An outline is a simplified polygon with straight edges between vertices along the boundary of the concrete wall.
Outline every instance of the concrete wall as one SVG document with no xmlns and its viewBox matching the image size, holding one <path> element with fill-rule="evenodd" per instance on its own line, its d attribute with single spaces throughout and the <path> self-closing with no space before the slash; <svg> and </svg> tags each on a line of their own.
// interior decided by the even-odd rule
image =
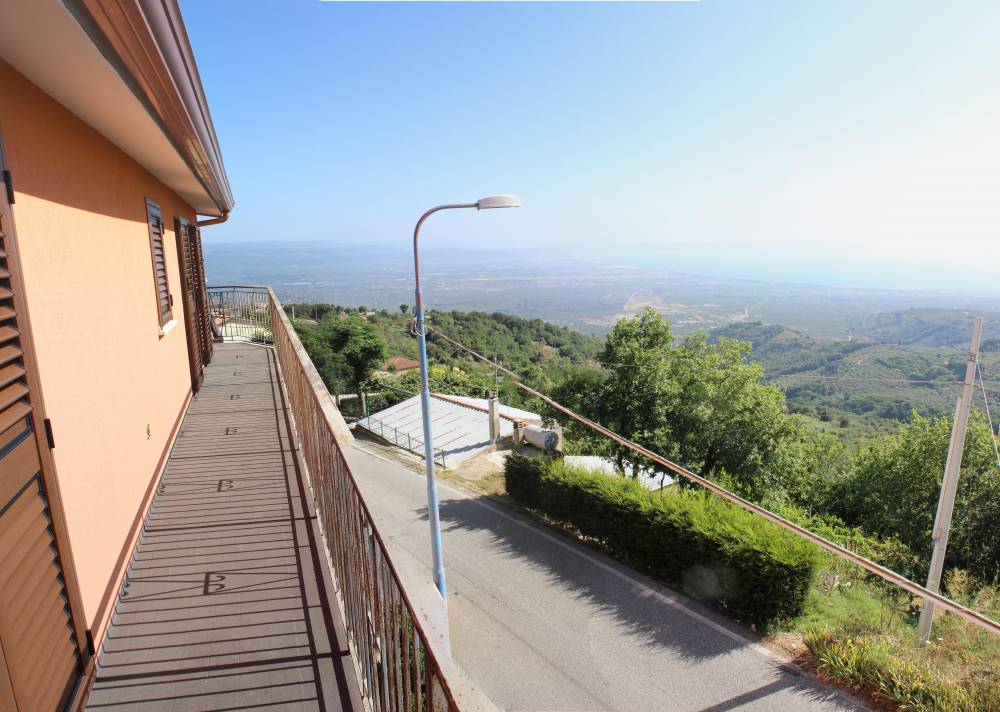
<svg viewBox="0 0 1000 712">
<path fill-rule="evenodd" d="M 13 211 L 44 399 L 56 442 L 54 454 L 88 626 L 93 624 L 129 532 L 190 389 L 181 286 L 173 224 L 175 215 L 195 220 L 194 210 L 140 165 L 0 60 L 0 129 L 14 181 L 16 202 Z M 144 200 L 147 195 L 160 204 L 165 227 L 164 246 L 176 328 L 160 336 Z"/>
</svg>

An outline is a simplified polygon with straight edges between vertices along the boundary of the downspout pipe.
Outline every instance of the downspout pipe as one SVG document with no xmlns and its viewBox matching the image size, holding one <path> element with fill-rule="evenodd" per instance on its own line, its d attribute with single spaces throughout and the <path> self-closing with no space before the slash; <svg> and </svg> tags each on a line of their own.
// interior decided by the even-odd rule
<svg viewBox="0 0 1000 712">
<path fill-rule="evenodd" d="M 198 228 L 225 223 L 228 219 L 231 211 L 224 211 L 221 217 L 207 219 L 195 222 Z"/>
<path fill-rule="evenodd" d="M 203 227 L 221 224 L 227 221 L 231 211 L 225 209 L 220 217 L 207 219 L 206 220 L 196 221 L 196 225 L 199 230 Z M 219 328 L 214 319 L 209 318 L 209 322 L 212 334 L 214 340 L 221 340 L 222 336 Z M 202 271 L 204 271 L 204 267 L 202 264 Z"/>
</svg>

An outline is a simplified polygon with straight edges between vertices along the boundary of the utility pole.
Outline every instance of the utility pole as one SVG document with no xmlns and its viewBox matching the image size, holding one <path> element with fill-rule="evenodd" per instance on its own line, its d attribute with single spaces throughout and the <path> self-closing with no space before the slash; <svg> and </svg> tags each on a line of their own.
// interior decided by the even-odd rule
<svg viewBox="0 0 1000 712">
<path fill-rule="evenodd" d="M 499 370 L 499 366 L 502 362 L 502 358 L 501 354 L 495 354 L 494 380 L 494 396 L 498 396 L 499 392 L 499 385 L 500 379 Z"/>
<path fill-rule="evenodd" d="M 963 455 L 965 436 L 973 393 L 982 327 L 982 317 L 976 317 L 962 392 L 958 399 L 938 505 L 932 532 L 932 555 L 926 588 L 936 593 L 939 589 Z M 929 639 L 934 613 L 934 604 L 926 599 L 918 622 L 918 633 L 921 644 L 926 644 Z"/>
</svg>

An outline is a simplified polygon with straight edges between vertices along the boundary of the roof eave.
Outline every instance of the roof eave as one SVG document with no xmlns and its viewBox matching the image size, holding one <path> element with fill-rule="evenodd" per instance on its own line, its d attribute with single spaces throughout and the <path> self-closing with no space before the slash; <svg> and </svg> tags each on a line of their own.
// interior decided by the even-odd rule
<svg viewBox="0 0 1000 712">
<path fill-rule="evenodd" d="M 176 0 L 61 0 L 155 121 L 207 193 L 217 209 L 202 214 L 221 216 L 233 210 L 234 202 L 204 91 L 178 5 Z"/>
</svg>

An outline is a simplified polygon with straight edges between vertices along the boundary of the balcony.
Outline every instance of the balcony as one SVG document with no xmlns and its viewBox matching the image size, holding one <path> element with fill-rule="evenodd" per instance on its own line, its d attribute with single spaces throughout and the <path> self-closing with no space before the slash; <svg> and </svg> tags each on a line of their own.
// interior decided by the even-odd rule
<svg viewBox="0 0 1000 712">
<path fill-rule="evenodd" d="M 452 664 L 437 617 L 440 601 L 430 584 L 412 576 L 403 582 L 344 459 L 351 436 L 271 290 L 267 288 L 210 288 L 213 325 L 221 336 L 199 392 L 192 400 L 150 508 L 120 592 L 100 657 L 88 710 L 214 710 L 276 707 L 299 710 L 456 710 L 490 708 Z"/>
</svg>

